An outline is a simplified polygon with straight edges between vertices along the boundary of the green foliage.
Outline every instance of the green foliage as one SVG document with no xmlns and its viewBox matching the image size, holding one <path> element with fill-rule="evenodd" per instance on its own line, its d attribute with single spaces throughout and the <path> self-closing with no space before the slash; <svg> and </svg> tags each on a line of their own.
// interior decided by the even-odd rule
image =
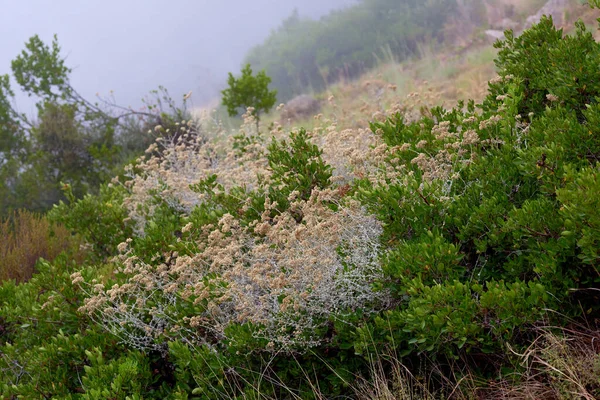
<svg viewBox="0 0 600 400">
<path fill-rule="evenodd" d="M 398 293 L 405 294 L 407 288 L 411 286 L 413 279 L 417 279 L 427 285 L 440 284 L 447 281 L 451 282 L 462 277 L 465 271 L 464 266 L 459 265 L 462 257 L 457 246 L 448 242 L 444 237 L 437 232 L 429 232 L 418 240 L 405 241 L 397 246 L 394 250 L 387 253 L 383 271 L 398 284 L 389 285 Z"/>
<path fill-rule="evenodd" d="M 23 92 L 38 99 L 36 103 L 39 121 L 34 123 L 28 115 L 17 112 L 13 107 L 14 94 L 9 86 L 8 74 L 4 76 L 0 93 L 0 108 L 4 127 L 2 137 L 4 138 L 3 157 L 7 162 L 0 166 L 0 174 L 13 175 L 2 189 L 0 216 L 11 209 L 23 207 L 31 210 L 44 211 L 61 198 L 59 183 L 63 181 L 72 184 L 76 195 L 80 196 L 98 186 L 100 180 L 107 178 L 107 173 L 120 149 L 114 146 L 112 122 L 106 114 L 99 113 L 99 109 L 83 100 L 68 83 L 70 71 L 61 56 L 56 35 L 50 47 L 36 35 L 30 38 L 21 54 L 11 63 L 12 74 Z M 99 138 L 85 127 L 95 126 L 102 131 Z M 106 153 L 103 157 L 94 149 L 104 148 Z M 94 123 L 101 120 L 102 124 Z"/>
<path fill-rule="evenodd" d="M 304 128 L 297 132 L 291 132 L 289 141 L 284 139 L 280 140 L 273 139 L 267 149 L 268 166 L 271 176 L 268 187 L 262 187 L 254 191 L 249 191 L 243 187 L 235 187 L 228 191 L 224 190 L 223 186 L 217 183 L 218 175 L 212 175 L 191 186 L 192 190 L 204 196 L 205 201 L 192 211 L 191 220 L 198 226 L 216 223 L 220 217 L 227 213 L 241 218 L 243 223 L 250 224 L 254 221 L 259 220 L 264 209 L 265 198 L 277 203 L 276 212 L 280 213 L 286 211 L 289 207 L 291 194 L 295 192 L 295 199 L 308 200 L 314 189 L 324 189 L 331 186 L 332 168 L 323 161 L 321 149 L 310 141 L 310 137 Z M 261 137 L 239 137 L 234 138 L 233 150 L 243 153 L 245 148 L 261 140 Z M 246 211 L 241 212 L 246 201 L 250 204 Z M 296 218 L 301 221 L 302 217 L 299 213 Z"/>
<path fill-rule="evenodd" d="M 240 108 L 246 109 L 253 108 L 251 113 L 256 119 L 257 127 L 259 122 L 261 113 L 268 113 L 276 102 L 277 90 L 269 91 L 269 85 L 272 79 L 267 76 L 264 70 L 254 75 L 250 64 L 247 64 L 242 70 L 242 77 L 236 78 L 229 72 L 228 83 L 228 88 L 222 91 L 223 98 L 222 101 L 226 107 L 230 116 L 237 116 Z"/>
<path fill-rule="evenodd" d="M 78 266 L 64 253 L 52 262 L 40 260 L 37 267 L 38 272 L 29 282 L 18 285 L 11 281 L 4 282 L 0 287 L 0 394 L 4 399 L 13 396 L 31 399 L 54 398 L 77 399 L 134 399 L 149 398 L 164 399 L 172 391 L 165 377 L 156 373 L 153 369 L 158 368 L 155 356 L 121 347 L 112 335 L 78 312 L 86 295 L 79 287 L 71 284 L 71 274 L 78 270 L 87 278 L 102 278 L 95 269 Z"/>
<path fill-rule="evenodd" d="M 562 314 L 581 317 L 582 305 L 589 313 L 598 311 L 596 289 L 599 273 L 591 266 L 598 261 L 597 196 L 591 194 L 599 189 L 597 175 L 598 136 L 595 127 L 599 117 L 597 79 L 600 48 L 581 24 L 573 37 L 566 37 L 552 26 L 551 20 L 545 19 L 517 39 L 509 34 L 506 41 L 496 44 L 501 48 L 497 63 L 501 79 L 490 85 L 490 92 L 476 114 L 473 105 L 448 112 L 437 109 L 427 111 L 420 121 L 408 124 L 398 115 L 383 123 L 372 123 L 372 130 L 391 146 L 412 145 L 390 156 L 390 163 L 408 172 L 409 176 L 398 182 L 391 182 L 385 189 L 362 182 L 357 183 L 359 194 L 385 224 L 385 239 L 393 246 L 382 262 L 387 279 L 379 284 L 382 289 L 390 289 L 400 305 L 358 331 L 357 349 L 361 351 L 386 340 L 393 340 L 400 353 L 427 352 L 438 356 L 461 357 L 474 352 L 502 354 L 504 342 L 517 347 L 530 333 L 528 326 L 551 321 L 559 324 L 567 321 L 545 310 L 559 307 Z M 472 154 L 467 158 L 447 158 L 449 137 L 464 140 L 467 130 L 477 132 L 477 146 L 460 146 Z M 417 155 L 424 150 L 439 170 L 451 159 L 450 173 L 433 180 L 426 175 L 432 164 L 419 164 Z M 421 139 L 424 145 L 413 146 Z"/>
<path fill-rule="evenodd" d="M 268 157 L 269 167 L 272 172 L 272 182 L 270 188 L 271 194 L 278 203 L 286 210 L 287 198 L 293 192 L 298 192 L 298 198 L 308 200 L 314 188 L 323 189 L 331 185 L 332 168 L 323 161 L 321 149 L 309 141 L 309 136 L 305 129 L 299 131 L 291 133 L 289 143 L 285 140 L 278 141 L 274 139 L 268 147 L 269 152 Z"/>
<path fill-rule="evenodd" d="M 399 324 L 404 328 L 395 335 L 395 343 L 402 343 L 403 352 L 407 354 L 413 349 L 430 352 L 436 355 L 455 357 L 463 350 L 469 352 L 477 349 L 486 353 L 497 351 L 497 345 L 511 340 L 517 332 L 521 332 L 525 324 L 534 322 L 544 314 L 539 309 L 544 306 L 547 297 L 544 286 L 532 283 L 528 285 L 518 281 L 508 284 L 503 282 L 488 281 L 485 288 L 479 285 L 450 281 L 440 284 L 426 285 L 416 279 L 406 294 L 411 298 L 403 311 L 389 311 L 385 325 L 383 318 L 376 322 L 383 328 Z"/>
<path fill-rule="evenodd" d="M 133 236 L 133 224 L 126 221 L 127 212 L 122 203 L 126 192 L 123 186 L 107 184 L 101 186 L 98 196 L 89 194 L 77 200 L 69 185 L 62 186 L 69 203 L 60 201 L 48 214 L 49 218 L 80 234 L 91 245 L 93 256 L 99 260 L 103 260 L 116 254 L 118 244 Z"/>
<path fill-rule="evenodd" d="M 12 109 L 10 101 L 14 94 L 10 86 L 10 79 L 9 75 L 0 75 L 0 153 L 5 162 L 13 158 L 18 156 L 18 150 L 23 144 L 24 139 L 21 124 L 14 117 L 14 112 Z"/>
<path fill-rule="evenodd" d="M 70 278 L 71 273 L 80 268 L 64 255 L 59 257 L 52 263 L 42 260 L 38 262 L 38 272 L 29 282 L 18 285 L 10 281 L 5 282 L 0 287 L 1 321 L 2 329 L 0 339 L 0 369 L 2 378 L 1 391 L 3 397 L 18 396 L 25 398 L 40 398 L 63 397 L 69 398 L 81 388 L 79 376 L 83 374 L 87 360 L 85 350 L 94 346 L 101 346 L 114 355 L 116 350 L 114 339 L 110 338 L 94 327 L 92 321 L 78 315 L 77 309 L 83 300 L 84 293 L 71 285 Z"/>
<path fill-rule="evenodd" d="M 583 22 L 577 22 L 575 35 L 565 37 L 562 30 L 554 27 L 551 17 L 543 17 L 539 23 L 518 37 L 509 31 L 506 40 L 497 42 L 494 47 L 500 48 L 496 62 L 502 78 L 510 77 L 503 82 L 490 85 L 490 95 L 484 104 L 490 108 L 498 105 L 493 95 L 505 94 L 508 81 L 516 78 L 522 98 L 518 104 L 517 112 L 526 118 L 531 111 L 536 115 L 544 111 L 546 107 L 555 107 L 561 105 L 580 116 L 586 106 L 596 102 L 595 98 L 600 95 L 600 73 L 597 67 L 599 60 L 599 44 L 594 40 L 591 32 L 587 31 Z"/>
<path fill-rule="evenodd" d="M 61 57 L 60 50 L 56 34 L 54 36 L 51 48 L 42 41 L 38 35 L 33 35 L 25 45 L 26 48 L 11 64 L 14 76 L 17 82 L 26 93 L 48 99 L 50 101 L 55 101 L 70 95 L 70 88 L 68 84 L 68 76 L 71 71 L 65 64 Z"/>
<path fill-rule="evenodd" d="M 591 285 L 597 284 L 600 280 L 600 273 L 596 268 L 600 255 L 600 216 L 598 212 L 600 206 L 597 194 L 600 187 L 600 181 L 597 168 L 586 167 L 578 171 L 570 168 L 565 175 L 565 184 L 563 188 L 557 191 L 557 197 L 561 204 L 560 214 L 564 219 L 564 226 L 565 230 L 561 232 L 561 236 L 577 241 L 578 257 L 583 264 L 585 280 L 584 284 Z"/>
<path fill-rule="evenodd" d="M 90 364 L 84 367 L 85 374 L 82 378 L 82 386 L 86 392 L 81 399 L 90 400 L 112 399 L 133 400 L 143 399 L 142 395 L 147 394 L 148 385 L 152 380 L 152 374 L 148 357 L 141 353 L 135 352 L 131 352 L 127 356 L 106 360 L 99 348 L 94 348 L 91 350 L 85 350 L 85 354 Z"/>
</svg>

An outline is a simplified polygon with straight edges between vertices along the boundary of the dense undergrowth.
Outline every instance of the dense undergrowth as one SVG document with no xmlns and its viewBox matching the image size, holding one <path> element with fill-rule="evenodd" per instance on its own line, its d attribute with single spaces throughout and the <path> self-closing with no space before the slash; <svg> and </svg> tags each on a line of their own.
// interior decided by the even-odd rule
<svg viewBox="0 0 600 400">
<path fill-rule="evenodd" d="M 27 283 L 4 282 L 0 289 L 0 388 L 4 398 L 122 399 L 163 398 L 331 398 L 343 396 L 385 398 L 599 398 L 597 345 L 600 220 L 599 208 L 600 106 L 600 47 L 581 23 L 570 37 L 545 19 L 522 35 L 497 43 L 499 77 L 490 82 L 487 96 L 480 104 L 470 101 L 451 109 L 422 107 L 419 116 L 409 111 L 412 104 L 377 114 L 369 129 L 339 129 L 336 119 L 316 119 L 315 127 L 290 132 L 278 125 L 269 133 L 257 131 L 251 116 L 234 137 L 209 121 L 180 121 L 170 139 L 160 139 L 122 175 L 102 187 L 99 194 L 76 199 L 65 185 L 65 201 L 50 212 L 49 219 L 75 232 L 86 242 L 90 252 L 85 262 L 75 260 L 76 249 L 35 265 L 38 271 Z"/>
</svg>

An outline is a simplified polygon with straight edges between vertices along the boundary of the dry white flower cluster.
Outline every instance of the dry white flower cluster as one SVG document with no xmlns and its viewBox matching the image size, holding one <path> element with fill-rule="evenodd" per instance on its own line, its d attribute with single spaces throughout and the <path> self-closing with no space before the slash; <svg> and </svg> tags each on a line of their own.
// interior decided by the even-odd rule
<svg viewBox="0 0 600 400">
<path fill-rule="evenodd" d="M 333 130 L 325 134 L 320 136 L 318 144 L 323 151 L 323 160 L 329 165 L 333 167 L 333 180 L 340 184 L 347 184 L 358 178 L 368 177 L 376 174 L 383 160 L 374 157 L 373 150 L 376 146 L 381 144 L 381 140 L 369 130 L 360 128 L 358 129 L 345 129 L 340 132 Z"/>
<path fill-rule="evenodd" d="M 216 226 L 195 226 L 190 222 L 181 227 L 182 243 L 192 249 L 184 255 L 166 251 L 152 262 L 144 262 L 135 254 L 128 241 L 117 246 L 121 254 L 116 261 L 125 280 L 109 289 L 97 282 L 86 282 L 79 274 L 72 280 L 90 294 L 81 311 L 89 314 L 128 344 L 137 348 L 164 350 L 164 343 L 176 337 L 189 343 L 210 345 L 228 339 L 227 328 L 233 324 L 252 323 L 255 337 L 267 339 L 279 349 L 306 349 L 322 342 L 324 335 L 316 333 L 333 318 L 341 319 L 358 309 L 367 314 L 384 307 L 389 298 L 387 293 L 374 291 L 373 283 L 382 276 L 379 264 L 381 224 L 357 202 L 346 197 L 348 185 L 354 178 L 366 176 L 375 179 L 384 167 L 387 148 L 378 136 L 365 129 L 337 131 L 335 122 L 323 121 L 324 125 L 310 133 L 311 140 L 324 148 L 323 159 L 333 167 L 338 183 L 337 189 L 315 190 L 308 200 L 299 199 L 296 191 L 289 196 L 290 208 L 282 212 L 267 197 L 261 218 L 248 227 L 229 214 L 224 215 Z M 128 169 L 129 179 L 125 184 L 130 194 L 125 203 L 130 216 L 137 224 L 137 235 L 144 236 L 144 224 L 151 218 L 157 204 L 164 201 L 183 215 L 188 215 L 204 198 L 189 187 L 214 174 L 225 192 L 236 186 L 245 186 L 247 190 L 270 185 L 267 145 L 271 138 L 260 136 L 250 109 L 244 116 L 244 124 L 234 137 L 220 130 L 209 132 L 205 127 L 211 123 L 185 121 L 179 124 L 180 132 L 170 142 L 162 139 L 148 149 L 147 157 Z M 284 138 L 290 133 L 277 126 L 269 134 L 275 138 Z"/>
<path fill-rule="evenodd" d="M 171 254 L 165 262 L 153 265 L 141 261 L 129 248 L 128 242 L 118 246 L 123 253 L 119 258 L 122 268 L 120 272 L 128 277 L 125 283 L 107 289 L 101 284 L 85 282 L 79 273 L 72 275 L 73 282 L 88 291 L 89 296 L 80 310 L 96 317 L 98 321 L 128 344 L 141 349 L 161 349 L 165 339 L 178 338 L 188 342 L 208 344 L 227 339 L 226 328 L 234 323 L 251 323 L 257 326 L 254 336 L 267 339 L 279 349 L 304 350 L 325 340 L 315 332 L 333 318 L 344 320 L 344 316 L 359 309 L 368 314 L 386 306 L 388 293 L 374 291 L 373 282 L 382 277 L 379 265 L 381 224 L 355 201 L 344 199 L 341 190 L 315 190 L 308 201 L 294 200 L 294 193 L 290 197 L 292 203 L 290 209 L 272 218 L 271 211 L 277 206 L 267 200 L 262 218 L 250 227 L 244 227 L 230 214 L 223 215 L 217 226 L 203 227 L 196 241 L 200 251 L 190 256 Z"/>
<path fill-rule="evenodd" d="M 444 187 L 449 191 L 453 180 L 457 179 L 459 171 L 471 162 L 472 152 L 472 146 L 479 143 L 479 135 L 473 130 L 466 130 L 461 133 L 460 130 L 456 132 L 450 131 L 450 121 L 442 121 L 432 127 L 432 133 L 435 137 L 435 141 L 442 145 L 442 149 L 432 154 L 425 152 L 420 152 L 411 161 L 411 163 L 417 165 L 423 174 L 423 180 L 430 183 L 435 180 L 440 180 L 446 183 Z M 417 149 L 424 149 L 428 144 L 424 141 L 420 141 L 416 146 Z"/>
<path fill-rule="evenodd" d="M 158 203 L 163 202 L 186 215 L 203 200 L 203 196 L 190 189 L 191 185 L 214 174 L 226 191 L 236 186 L 244 186 L 249 190 L 256 188 L 259 181 L 267 187 L 271 173 L 268 167 L 267 147 L 272 137 L 283 139 L 290 134 L 277 125 L 268 135 L 258 133 L 251 108 L 244 116 L 244 123 L 236 135 L 228 134 L 206 114 L 200 121 L 183 121 L 179 126 L 180 132 L 171 140 L 160 139 L 147 150 L 147 158 L 137 160 L 136 167 L 127 167 L 126 176 L 130 179 L 125 183 L 131 194 L 125 201 L 131 219 L 135 221 L 138 235 L 144 235 L 144 224 L 153 214 Z M 397 170 L 386 161 L 390 151 L 378 135 L 364 128 L 338 130 L 336 121 L 324 120 L 309 133 L 311 140 L 323 150 L 323 160 L 333 167 L 333 181 L 341 185 L 350 183 L 357 178 L 366 178 L 378 183 L 384 175 L 388 178 L 397 175 Z M 245 142 L 243 149 L 233 149 L 234 136 L 240 142 Z M 207 125 L 217 129 L 206 129 Z"/>
<path fill-rule="evenodd" d="M 217 126 L 217 131 L 210 132 L 202 127 L 210 122 L 205 120 L 195 121 L 190 120 L 179 123 L 179 133 L 169 140 L 160 137 L 146 152 L 148 157 L 138 159 L 136 167 L 130 166 L 126 168 L 126 175 L 129 179 L 125 184 L 131 193 L 124 203 L 129 212 L 129 217 L 135 221 L 138 235 L 144 235 L 144 225 L 160 202 L 165 202 L 174 209 L 183 213 L 188 213 L 203 200 L 202 195 L 194 192 L 189 186 L 214 174 L 218 175 L 218 182 L 226 189 L 239 185 L 244 185 L 250 189 L 256 185 L 259 176 L 268 177 L 269 173 L 267 169 L 266 148 L 260 143 L 246 146 L 243 153 L 234 151 L 231 144 L 232 138 Z M 246 121 L 238 134 L 249 137 L 257 134 L 254 119 L 250 114 L 245 114 Z"/>
</svg>

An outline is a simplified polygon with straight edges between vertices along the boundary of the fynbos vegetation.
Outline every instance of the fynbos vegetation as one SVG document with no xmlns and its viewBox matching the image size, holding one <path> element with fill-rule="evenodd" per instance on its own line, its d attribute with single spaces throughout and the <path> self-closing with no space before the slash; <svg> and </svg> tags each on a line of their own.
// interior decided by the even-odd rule
<svg viewBox="0 0 600 400">
<path fill-rule="evenodd" d="M 417 398 L 600 398 L 598 338 L 599 301 L 600 189 L 600 46 L 581 22 L 570 36 L 554 26 L 551 18 L 544 18 L 518 37 L 507 31 L 505 40 L 496 42 L 498 76 L 491 81 L 484 100 L 460 102 L 455 108 L 425 107 L 414 96 L 375 114 L 369 128 L 338 128 L 339 119 L 316 116 L 310 129 L 287 129 L 274 122 L 269 131 L 259 128 L 252 110 L 244 114 L 243 126 L 232 135 L 211 119 L 173 119 L 167 136 L 159 137 L 145 152 L 95 194 L 77 197 L 72 186 L 63 185 L 64 199 L 47 214 L 65 251 L 60 256 L 51 251 L 36 263 L 37 272 L 26 282 L 5 281 L 0 287 L 0 390 L 4 398 L 133 399 Z M 74 231 L 88 253 L 81 253 L 65 229 Z"/>
</svg>

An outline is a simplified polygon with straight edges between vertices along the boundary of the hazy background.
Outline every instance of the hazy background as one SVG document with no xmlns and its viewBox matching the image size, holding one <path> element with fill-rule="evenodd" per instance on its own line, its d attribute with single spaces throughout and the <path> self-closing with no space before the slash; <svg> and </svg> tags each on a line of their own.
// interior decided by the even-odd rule
<svg viewBox="0 0 600 400">
<path fill-rule="evenodd" d="M 189 91 L 193 91 L 193 105 L 199 106 L 214 97 L 225 83 L 227 72 L 238 72 L 246 51 L 254 45 L 261 43 L 296 7 L 302 16 L 318 18 L 337 8 L 356 3 L 356 0 L 170 0 L 2 0 L 3 11 L 0 17 L 0 75 L 10 71 L 10 61 L 24 48 L 24 44 L 32 35 L 38 34 L 48 45 L 56 33 L 69 67 L 73 69 L 71 80 L 74 87 L 86 98 L 93 99 L 97 92 L 105 96 L 112 89 L 118 104 L 138 106 L 142 97 L 160 84 L 165 86 L 176 100 Z M 20 111 L 30 111 L 31 105 L 19 98 Z"/>
</svg>

